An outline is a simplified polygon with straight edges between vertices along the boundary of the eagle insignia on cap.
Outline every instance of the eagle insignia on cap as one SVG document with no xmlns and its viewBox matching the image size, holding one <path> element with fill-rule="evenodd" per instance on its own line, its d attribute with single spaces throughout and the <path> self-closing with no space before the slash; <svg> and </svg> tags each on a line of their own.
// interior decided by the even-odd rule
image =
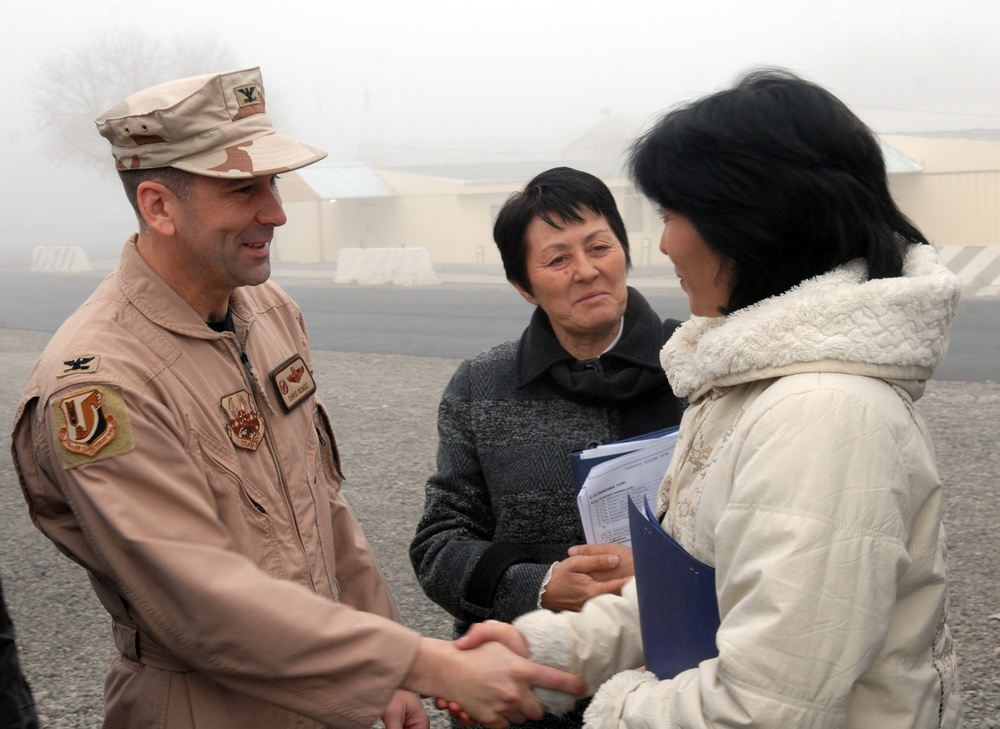
<svg viewBox="0 0 1000 729">
<path fill-rule="evenodd" d="M 238 86 L 233 89 L 240 108 L 261 103 L 258 84 L 249 84 L 248 85 Z"/>
</svg>

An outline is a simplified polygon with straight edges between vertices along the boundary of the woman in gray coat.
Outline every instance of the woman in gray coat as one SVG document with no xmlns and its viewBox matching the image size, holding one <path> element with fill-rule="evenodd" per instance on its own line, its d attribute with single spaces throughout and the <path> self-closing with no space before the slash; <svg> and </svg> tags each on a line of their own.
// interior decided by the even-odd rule
<svg viewBox="0 0 1000 729">
<path fill-rule="evenodd" d="M 493 229 L 508 279 L 525 299 L 537 307 L 520 339 L 505 342 L 460 364 L 440 403 L 438 469 L 426 484 L 426 506 L 409 552 L 416 574 L 427 595 L 455 617 L 455 635 L 463 634 L 471 623 L 487 619 L 509 621 L 541 606 L 555 610 L 578 610 L 588 597 L 618 591 L 632 573 L 630 550 L 618 544 L 579 546 L 585 541 L 572 487 L 569 454 L 587 447 L 643 434 L 679 423 L 683 403 L 673 395 L 658 360 L 659 350 L 678 322 L 662 322 L 639 292 L 625 286 L 630 254 L 625 227 L 608 187 L 592 174 L 558 167 L 538 175 L 504 205 Z M 546 716 L 534 726 L 579 726 L 583 719 L 578 711 L 563 717 Z"/>
</svg>

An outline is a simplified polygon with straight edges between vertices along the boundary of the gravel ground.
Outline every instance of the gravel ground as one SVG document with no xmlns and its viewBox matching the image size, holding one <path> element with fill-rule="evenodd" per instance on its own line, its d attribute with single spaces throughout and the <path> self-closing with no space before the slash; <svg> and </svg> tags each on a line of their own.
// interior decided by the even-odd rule
<svg viewBox="0 0 1000 729">
<path fill-rule="evenodd" d="M 321 397 L 331 409 L 348 480 L 344 487 L 387 574 L 408 625 L 430 636 L 449 638 L 450 618 L 423 596 L 411 572 L 406 550 L 423 503 L 423 481 L 433 468 L 436 443 L 435 419 L 438 397 L 459 360 L 317 351 L 314 355 Z M 1000 513 L 996 491 L 996 474 L 1000 472 L 997 431 L 1000 420 L 1000 383 L 931 382 L 918 406 L 931 425 L 947 493 L 946 526 L 948 530 L 952 579 L 951 624 L 959 650 L 967 728 L 1000 728 L 1000 583 L 995 576 L 1000 546 L 995 531 Z M 103 674 L 114 650 L 106 617 L 80 569 L 59 554 L 30 524 L 6 446 L 0 452 L 0 564 L 5 592 L 17 631 L 23 667 L 33 687 L 44 727 L 63 729 L 101 726 Z M 0 415 L 9 428 L 25 379 L 49 334 L 0 330 L 0 365 L 5 374 L 0 388 Z M 446 726 L 445 718 L 435 712 L 434 727 Z"/>
</svg>

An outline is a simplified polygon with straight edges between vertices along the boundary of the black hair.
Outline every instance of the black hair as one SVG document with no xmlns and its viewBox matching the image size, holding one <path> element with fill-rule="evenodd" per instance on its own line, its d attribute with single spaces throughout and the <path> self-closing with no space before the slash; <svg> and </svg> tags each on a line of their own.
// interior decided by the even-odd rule
<svg viewBox="0 0 1000 729">
<path fill-rule="evenodd" d="M 669 112 L 631 146 L 629 171 L 638 188 L 661 207 L 688 217 L 708 246 L 726 262 L 732 294 L 725 314 L 786 291 L 801 282 L 857 258 L 865 259 L 869 279 L 901 276 L 904 243 L 928 243 L 925 237 L 904 215 L 891 197 L 883 154 L 876 136 L 843 102 L 823 88 L 782 69 L 762 69 L 748 74 L 731 87 Z"/>
<path fill-rule="evenodd" d="M 594 175 L 567 167 L 557 167 L 541 173 L 528 182 L 524 190 L 513 194 L 501 208 L 494 225 L 493 236 L 501 255 L 507 280 L 532 293 L 527 273 L 526 260 L 527 247 L 526 232 L 531 220 L 538 218 L 556 228 L 562 228 L 555 220 L 582 222 L 581 210 L 589 210 L 604 217 L 625 252 L 626 266 L 631 266 L 626 228 L 611 192 L 605 183 Z"/>
</svg>

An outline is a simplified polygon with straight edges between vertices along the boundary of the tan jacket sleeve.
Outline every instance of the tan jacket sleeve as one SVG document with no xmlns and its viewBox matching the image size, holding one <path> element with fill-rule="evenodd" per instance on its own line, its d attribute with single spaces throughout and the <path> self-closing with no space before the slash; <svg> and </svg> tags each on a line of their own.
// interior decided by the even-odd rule
<svg viewBox="0 0 1000 729">
<path fill-rule="evenodd" d="M 301 583 L 277 577 L 258 565 L 258 556 L 236 550 L 239 538 L 219 517 L 220 504 L 201 464 L 193 455 L 198 449 L 182 419 L 155 398 L 128 391 L 123 396 L 131 438 L 137 446 L 118 455 L 67 467 L 58 430 L 51 417 L 52 407 L 30 397 L 16 420 L 13 442 L 14 459 L 36 524 L 48 537 L 92 574 L 99 586 L 99 596 L 113 617 L 133 620 L 142 634 L 159 644 L 184 665 L 222 685 L 331 724 L 345 726 L 370 725 L 400 686 L 415 656 L 419 636 L 386 616 L 398 617 L 386 587 L 347 503 L 334 500 L 332 510 L 337 539 L 336 580 L 343 586 L 341 603 L 317 594 Z M 266 524 L 261 522 L 261 544 L 267 540 Z"/>
</svg>

